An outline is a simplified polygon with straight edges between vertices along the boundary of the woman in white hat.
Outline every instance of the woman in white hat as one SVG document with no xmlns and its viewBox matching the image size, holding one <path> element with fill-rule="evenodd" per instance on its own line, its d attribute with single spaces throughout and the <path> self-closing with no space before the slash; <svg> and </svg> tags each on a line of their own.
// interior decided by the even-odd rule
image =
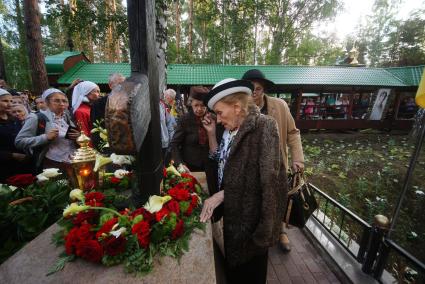
<svg viewBox="0 0 425 284">
<path fill-rule="evenodd" d="M 286 175 L 283 160 L 280 154 L 279 139 L 276 123 L 272 118 L 261 114 L 251 98 L 253 87 L 249 81 L 232 79 L 226 79 L 216 84 L 210 92 L 206 100 L 208 107 L 214 111 L 217 117 L 217 121 L 213 120 L 211 116 L 206 116 L 203 121 L 204 126 L 207 131 L 211 157 L 218 161 L 218 186 L 220 191 L 205 201 L 201 214 L 201 221 L 205 222 L 212 216 L 214 209 L 222 203 L 224 204 L 224 245 L 228 283 L 266 283 L 268 248 L 277 243 L 280 231 L 280 222 L 283 218 L 285 201 L 287 192 Z M 216 122 L 222 124 L 225 130 L 219 146 L 216 140 Z"/>
<path fill-rule="evenodd" d="M 69 104 L 67 97 L 61 90 L 50 88 L 43 92 L 42 97 L 45 101 L 48 109 L 46 111 L 35 114 L 31 113 L 16 138 L 15 143 L 17 147 L 33 157 L 35 170 L 36 172 L 40 172 L 42 168 L 59 168 L 62 172 L 71 174 L 72 169 L 70 163 L 71 156 L 76 149 L 75 141 L 80 134 L 71 118 L 68 110 Z"/>
</svg>

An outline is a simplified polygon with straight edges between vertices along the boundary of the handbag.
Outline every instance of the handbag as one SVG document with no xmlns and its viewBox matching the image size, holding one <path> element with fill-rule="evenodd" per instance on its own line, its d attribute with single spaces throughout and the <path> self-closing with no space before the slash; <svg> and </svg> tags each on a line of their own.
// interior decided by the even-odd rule
<svg viewBox="0 0 425 284">
<path fill-rule="evenodd" d="M 284 221 L 289 229 L 289 224 L 300 228 L 304 227 L 308 219 L 312 214 L 318 207 L 318 204 L 313 194 L 313 189 L 311 189 L 305 179 L 303 172 L 296 172 L 296 173 L 288 175 L 288 184 L 289 188 L 288 197 L 288 201 Z"/>
</svg>

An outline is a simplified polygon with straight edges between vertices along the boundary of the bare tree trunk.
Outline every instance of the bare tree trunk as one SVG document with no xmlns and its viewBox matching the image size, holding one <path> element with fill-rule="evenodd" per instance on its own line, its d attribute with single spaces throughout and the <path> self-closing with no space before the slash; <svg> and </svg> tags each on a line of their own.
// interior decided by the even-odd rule
<svg viewBox="0 0 425 284">
<path fill-rule="evenodd" d="M 106 58 L 107 58 L 109 62 L 118 62 L 119 60 L 120 55 L 119 44 L 119 40 L 115 38 L 114 39 L 114 34 L 116 34 L 116 26 L 115 22 L 111 21 L 108 25 L 107 32 L 107 37 L 105 47 Z M 110 15 L 114 15 L 116 12 L 116 4 L 115 0 L 109 0 L 106 4 L 107 14 Z"/>
<path fill-rule="evenodd" d="M 189 33 L 188 37 L 189 45 L 188 49 L 189 53 L 189 56 L 192 57 L 193 41 L 193 3 L 194 5 L 193 1 L 195 0 L 190 0 L 189 3 Z"/>
<path fill-rule="evenodd" d="M 258 22 L 258 10 L 257 3 L 255 3 L 255 11 L 254 16 L 255 20 L 254 27 L 254 45 L 253 49 L 254 49 L 253 57 L 254 65 L 258 64 L 257 63 L 257 40 L 258 34 L 257 36 Z"/>
<path fill-rule="evenodd" d="M 20 0 L 15 0 L 16 21 L 18 29 L 19 39 L 19 56 L 18 54 L 19 61 L 18 59 L 19 64 L 20 64 L 24 65 L 24 69 L 27 69 L 29 64 L 27 55 L 27 51 L 26 40 L 24 23 L 22 13 L 21 7 Z M 29 83 L 31 79 L 29 72 L 25 72 L 25 76 Z"/>
<path fill-rule="evenodd" d="M 0 79 L 7 81 L 5 65 L 4 57 L 3 52 L 3 47 L 2 40 L 0 37 Z"/>
<path fill-rule="evenodd" d="M 175 18 L 176 36 L 176 62 L 179 63 L 180 61 L 180 38 L 181 34 L 180 23 L 180 9 L 179 0 L 175 0 L 175 14 L 176 12 Z"/>
<path fill-rule="evenodd" d="M 44 62 L 44 55 L 42 49 L 42 43 L 40 21 L 40 15 L 39 8 L 37 0 L 24 0 L 24 7 L 25 23 L 28 55 L 30 64 L 31 74 L 33 85 L 33 90 L 36 95 L 40 95 L 44 90 L 48 88 L 48 83 L 47 74 Z"/>
</svg>

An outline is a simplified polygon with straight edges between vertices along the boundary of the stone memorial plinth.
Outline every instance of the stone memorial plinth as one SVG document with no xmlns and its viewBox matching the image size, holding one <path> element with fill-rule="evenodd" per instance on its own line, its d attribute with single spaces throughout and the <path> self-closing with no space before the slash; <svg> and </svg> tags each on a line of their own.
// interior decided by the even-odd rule
<svg viewBox="0 0 425 284">
<path fill-rule="evenodd" d="M 189 251 L 184 254 L 179 261 L 170 257 L 161 257 L 157 256 L 154 260 L 153 272 L 141 277 L 125 273 L 122 265 L 111 267 L 106 267 L 79 259 L 73 262 L 67 263 L 64 269 L 50 276 L 46 276 L 48 270 L 56 264 L 59 255 L 65 247 L 57 247 L 51 243 L 52 235 L 59 230 L 58 224 L 53 225 L 24 247 L 0 266 L 0 283 L 11 284 L 34 283 L 70 283 L 74 284 L 83 283 L 177 283 L 216 283 L 216 279 L 211 224 L 207 223 L 205 232 L 196 229 L 192 234 L 189 246 Z M 205 189 L 205 179 L 201 173 L 194 174 Z"/>
</svg>

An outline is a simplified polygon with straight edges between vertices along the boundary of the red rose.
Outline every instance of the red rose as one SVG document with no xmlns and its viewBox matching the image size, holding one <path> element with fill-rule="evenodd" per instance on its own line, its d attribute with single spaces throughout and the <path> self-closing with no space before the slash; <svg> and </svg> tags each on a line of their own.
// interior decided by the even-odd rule
<svg viewBox="0 0 425 284">
<path fill-rule="evenodd" d="M 184 223 L 182 219 L 181 219 L 177 222 L 176 226 L 172 232 L 171 238 L 174 240 L 178 238 L 183 234 L 184 230 Z"/>
<path fill-rule="evenodd" d="M 184 216 L 190 216 L 192 213 L 194 206 L 193 208 L 192 203 L 190 203 L 187 209 L 184 214 L 186 215 Z"/>
<path fill-rule="evenodd" d="M 118 218 L 112 218 L 103 224 L 103 225 L 96 234 L 96 239 L 98 239 L 103 236 L 101 235 L 104 233 L 108 234 L 112 229 L 114 225 L 118 223 Z"/>
<path fill-rule="evenodd" d="M 94 235 L 94 234 L 91 230 L 91 225 L 89 224 L 85 224 L 80 227 L 75 227 L 71 229 L 67 236 L 65 236 L 65 244 L 66 252 L 69 256 L 76 253 L 76 248 L 80 242 L 80 241 L 87 240 L 92 240 Z"/>
<path fill-rule="evenodd" d="M 83 224 L 79 229 L 77 232 L 77 235 L 80 241 L 83 240 L 89 240 L 93 239 L 95 235 L 93 231 L 91 231 L 91 227 L 92 228 L 90 224 Z"/>
<path fill-rule="evenodd" d="M 76 251 L 76 255 L 82 258 L 95 263 L 100 262 L 103 256 L 103 249 L 101 245 L 98 241 L 94 240 L 82 240 L 77 244 Z"/>
<path fill-rule="evenodd" d="M 136 234 L 138 239 L 139 244 L 144 248 L 147 248 L 149 245 L 150 241 L 149 237 L 150 231 L 150 227 L 148 222 L 146 221 L 140 221 L 132 227 L 132 234 Z"/>
<path fill-rule="evenodd" d="M 155 213 L 155 219 L 158 223 L 159 222 L 164 218 L 168 216 L 170 212 L 169 211 L 167 208 L 163 207 L 161 210 Z"/>
<path fill-rule="evenodd" d="M 103 205 L 102 201 L 106 198 L 105 197 L 103 193 L 99 192 L 92 192 L 85 194 L 85 204 L 90 206 L 97 207 L 102 207 Z"/>
<path fill-rule="evenodd" d="M 165 208 L 166 208 L 170 211 L 176 213 L 177 217 L 180 213 L 180 207 L 178 202 L 174 200 L 172 200 L 170 201 L 165 204 Z"/>
<path fill-rule="evenodd" d="M 109 236 L 111 237 L 106 238 L 103 242 L 105 254 L 112 256 L 115 256 L 124 252 L 126 247 L 126 243 L 127 241 L 125 237 L 121 236 L 117 238 L 113 236 Z"/>
<path fill-rule="evenodd" d="M 113 184 L 119 184 L 121 181 L 121 179 L 117 178 L 114 176 L 113 175 L 110 179 L 110 182 Z"/>
<path fill-rule="evenodd" d="M 163 177 L 167 177 L 167 173 L 166 168 L 163 168 Z"/>
<path fill-rule="evenodd" d="M 66 254 L 71 255 L 75 253 L 75 247 L 79 240 L 77 233 L 79 229 L 78 227 L 75 227 L 70 230 L 70 231 L 65 237 L 65 242 Z"/>
<path fill-rule="evenodd" d="M 36 179 L 36 177 L 30 174 L 19 174 L 10 177 L 6 179 L 6 183 L 13 186 L 20 187 L 24 187 L 29 185 L 33 183 Z"/>
<path fill-rule="evenodd" d="M 93 210 L 87 210 L 89 211 L 84 211 L 80 212 L 74 217 L 72 221 L 74 225 L 78 226 L 85 222 L 92 223 L 93 223 L 94 219 L 98 216 L 98 213 Z"/>
<path fill-rule="evenodd" d="M 142 207 L 137 209 L 131 213 L 131 217 L 134 219 L 137 215 L 141 215 L 143 216 L 143 220 L 148 222 L 151 223 L 155 220 L 155 218 L 153 214 L 148 211 L 144 208 Z"/>
<path fill-rule="evenodd" d="M 194 209 L 195 208 L 198 206 L 198 201 L 199 199 L 197 195 L 191 195 L 191 205 Z"/>
<path fill-rule="evenodd" d="M 188 190 L 178 188 L 174 187 L 167 192 L 170 196 L 178 201 L 185 201 L 189 199 L 190 198 L 190 194 Z"/>
</svg>

